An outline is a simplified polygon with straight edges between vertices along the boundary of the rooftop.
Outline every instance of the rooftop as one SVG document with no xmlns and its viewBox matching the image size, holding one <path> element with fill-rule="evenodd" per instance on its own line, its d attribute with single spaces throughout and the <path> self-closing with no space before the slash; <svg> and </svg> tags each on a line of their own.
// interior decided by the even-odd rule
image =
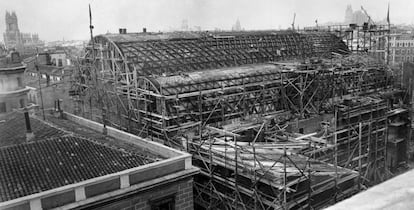
<svg viewBox="0 0 414 210">
<path fill-rule="evenodd" d="M 26 67 L 22 62 L 19 53 L 15 52 L 11 52 L 10 54 L 4 57 L 0 57 L 0 71 L 6 71 L 18 69 L 22 69 Z"/>
<path fill-rule="evenodd" d="M 0 186 L 0 201 L 5 201 L 52 189 L 90 179 L 136 167 L 154 161 L 137 154 L 109 147 L 86 139 L 69 136 L 61 137 L 0 148 Z"/>
<path fill-rule="evenodd" d="M 181 72 L 189 72 L 214 69 L 251 64 L 290 59 L 330 55 L 332 51 L 340 54 L 347 53 L 347 48 L 341 39 L 330 33 L 300 33 L 289 31 L 246 31 L 242 32 L 204 32 L 200 33 L 190 32 L 158 33 L 139 33 L 117 34 L 107 34 L 96 36 L 94 42 L 101 44 L 105 44 L 112 45 L 118 54 L 123 58 L 128 59 L 129 63 L 137 69 L 139 74 L 143 76 L 154 75 L 175 75 Z"/>
<path fill-rule="evenodd" d="M 0 202 L 7 201 L 45 191 L 122 171 L 165 159 L 165 158 L 136 146 L 115 139 L 76 123 L 47 114 L 47 121 L 43 121 L 39 116 L 31 116 L 30 119 L 33 133 L 35 137 L 29 141 L 26 140 L 26 127 L 23 113 L 13 112 L 1 119 L 0 127 Z"/>
<path fill-rule="evenodd" d="M 0 123 L 0 147 L 14 145 L 24 143 L 26 142 L 26 133 L 25 135 L 26 128 L 24 114 L 19 112 L 13 112 L 1 118 Z M 32 130 L 35 136 L 32 141 L 36 141 L 50 138 L 63 136 L 69 134 L 58 128 L 49 123 L 42 121 L 33 115 L 31 118 L 30 116 L 31 126 Z"/>
<path fill-rule="evenodd" d="M 350 198 L 336 204 L 326 209 L 329 210 L 335 210 L 358 209 L 364 210 L 373 209 L 394 209 L 405 210 L 412 209 L 414 204 L 413 198 L 414 194 L 414 169 L 405 173 L 386 181 L 371 188 L 363 192 L 357 194 Z M 370 201 L 376 201 L 374 202 L 368 202 Z"/>
</svg>

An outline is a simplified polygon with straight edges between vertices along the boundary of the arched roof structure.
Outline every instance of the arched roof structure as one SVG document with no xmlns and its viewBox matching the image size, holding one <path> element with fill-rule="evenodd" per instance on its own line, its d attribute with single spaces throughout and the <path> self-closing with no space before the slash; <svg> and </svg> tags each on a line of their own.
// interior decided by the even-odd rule
<svg viewBox="0 0 414 210">
<path fill-rule="evenodd" d="M 135 69 L 138 76 L 151 76 L 162 75 L 166 76 L 179 74 L 179 73 L 238 66 L 249 64 L 264 63 L 272 61 L 303 59 L 311 57 L 317 57 L 329 55 L 333 52 L 342 54 L 347 52 L 347 48 L 341 39 L 330 33 L 320 32 L 313 32 L 299 33 L 291 31 L 251 31 L 247 32 L 233 32 L 211 33 L 205 32 L 201 33 L 189 32 L 159 33 L 144 33 L 110 34 L 100 35 L 95 38 L 95 43 L 100 43 L 109 48 L 116 51 L 126 62 L 130 70 Z"/>
</svg>

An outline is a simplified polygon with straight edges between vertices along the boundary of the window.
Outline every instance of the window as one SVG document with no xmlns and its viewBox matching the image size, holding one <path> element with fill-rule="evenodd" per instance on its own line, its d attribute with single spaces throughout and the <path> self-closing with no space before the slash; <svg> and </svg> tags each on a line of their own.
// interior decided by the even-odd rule
<svg viewBox="0 0 414 210">
<path fill-rule="evenodd" d="M 25 107 L 25 103 L 24 99 L 21 99 L 19 100 L 20 104 L 20 108 L 21 108 Z"/>
<path fill-rule="evenodd" d="M 150 202 L 151 206 L 151 210 L 175 210 L 175 195 L 170 195 L 172 196 L 169 196 L 158 199 L 151 201 Z"/>
<path fill-rule="evenodd" d="M 62 67 L 63 66 L 63 62 L 62 59 L 58 59 L 58 67 Z"/>
<path fill-rule="evenodd" d="M 18 87 L 22 87 L 22 81 L 20 77 L 17 77 L 17 81 Z"/>
<path fill-rule="evenodd" d="M 5 113 L 6 111 L 6 103 L 4 102 L 0 102 L 0 113 Z"/>
</svg>

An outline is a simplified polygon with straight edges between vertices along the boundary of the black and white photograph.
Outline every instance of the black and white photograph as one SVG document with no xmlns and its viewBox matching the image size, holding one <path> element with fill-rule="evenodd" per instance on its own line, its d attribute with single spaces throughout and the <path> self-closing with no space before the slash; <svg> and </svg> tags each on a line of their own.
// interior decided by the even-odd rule
<svg viewBox="0 0 414 210">
<path fill-rule="evenodd" d="M 414 80 L 414 1 L 406 0 L 90 0 L 0 0 L 0 128 L 0 210 L 308 210 L 414 210 L 414 140 L 413 136 Z"/>
</svg>

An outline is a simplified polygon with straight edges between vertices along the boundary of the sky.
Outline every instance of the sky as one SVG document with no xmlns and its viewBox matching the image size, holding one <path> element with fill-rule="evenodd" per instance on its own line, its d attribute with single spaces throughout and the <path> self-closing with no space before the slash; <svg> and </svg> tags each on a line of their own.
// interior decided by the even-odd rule
<svg viewBox="0 0 414 210">
<path fill-rule="evenodd" d="M 229 30 L 239 18 L 242 28 L 247 30 L 274 29 L 285 29 L 291 25 L 294 13 L 296 13 L 295 25 L 300 27 L 309 26 L 314 26 L 316 18 L 319 23 L 344 21 L 346 5 L 350 4 L 354 10 L 358 10 L 362 5 L 374 20 L 382 20 L 386 18 L 388 1 L 390 5 L 390 19 L 393 24 L 405 23 L 410 24 L 414 23 L 414 0 L 408 0 L 35 0 L 0 0 L 0 31 L 5 32 L 5 11 L 15 11 L 18 18 L 20 31 L 27 33 L 39 33 L 40 39 L 48 41 L 89 39 L 89 21 L 88 4 L 91 4 L 92 12 L 92 19 L 95 35 L 109 32 L 116 33 L 119 28 L 125 28 L 130 32 L 139 32 L 144 26 L 149 31 L 155 32 L 181 28 L 182 21 L 186 19 L 190 27 L 199 26 L 204 30 L 213 30 L 217 28 Z"/>
</svg>

